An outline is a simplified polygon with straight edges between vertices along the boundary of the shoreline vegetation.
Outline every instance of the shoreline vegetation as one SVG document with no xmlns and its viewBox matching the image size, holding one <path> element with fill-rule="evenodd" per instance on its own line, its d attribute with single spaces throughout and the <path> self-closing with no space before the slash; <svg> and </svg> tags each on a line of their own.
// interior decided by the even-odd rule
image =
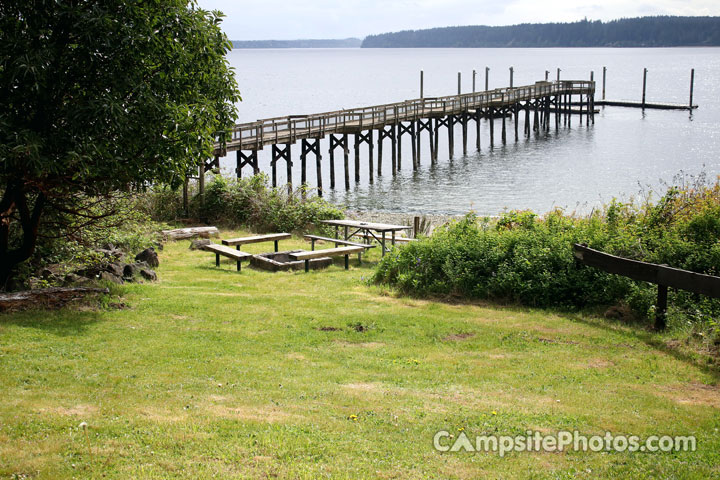
<svg viewBox="0 0 720 480">
<path fill-rule="evenodd" d="M 304 48 L 360 48 L 363 39 L 355 38 L 347 38 L 345 39 L 309 39 L 287 40 L 232 40 L 233 49 L 281 49 Z"/>
</svg>

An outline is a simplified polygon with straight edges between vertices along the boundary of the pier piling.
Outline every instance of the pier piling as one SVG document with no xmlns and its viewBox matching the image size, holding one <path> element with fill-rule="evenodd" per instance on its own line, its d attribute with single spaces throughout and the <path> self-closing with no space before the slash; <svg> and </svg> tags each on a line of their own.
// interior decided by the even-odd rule
<svg viewBox="0 0 720 480">
<path fill-rule="evenodd" d="M 644 110 L 646 103 L 646 91 L 647 75 L 648 69 L 644 67 L 643 72 L 643 79 L 642 100 L 642 107 Z"/>
<path fill-rule="evenodd" d="M 690 86 L 689 107 L 692 112 L 693 106 L 693 102 L 694 84 L 695 68 L 691 69 L 690 82 Z"/>
</svg>

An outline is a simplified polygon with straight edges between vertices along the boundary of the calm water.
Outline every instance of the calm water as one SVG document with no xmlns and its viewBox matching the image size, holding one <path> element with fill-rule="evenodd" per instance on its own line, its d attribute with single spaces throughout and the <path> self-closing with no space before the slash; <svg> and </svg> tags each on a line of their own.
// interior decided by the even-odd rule
<svg viewBox="0 0 720 480">
<path fill-rule="evenodd" d="M 584 127 L 574 117 L 572 128 L 565 128 L 525 140 L 522 136 L 516 144 L 510 128 L 507 147 L 499 145 L 499 123 L 494 150 L 489 149 L 489 129 L 486 121 L 481 126 L 482 152 L 475 151 L 474 124 L 469 128 L 468 155 L 462 156 L 460 129 L 455 132 L 455 156 L 449 159 L 446 132 L 441 133 L 438 163 L 431 168 L 427 140 L 423 133 L 423 156 L 420 171 L 412 172 L 409 144 L 403 147 L 403 170 L 394 178 L 390 173 L 390 143 L 385 144 L 384 175 L 368 185 L 367 157 L 361 159 L 361 182 L 344 192 L 342 162 L 336 163 L 337 183 L 342 189 L 326 193 L 326 199 L 355 209 L 415 213 L 464 213 L 470 210 L 490 215 L 509 209 L 532 209 L 541 213 L 557 206 L 586 211 L 613 196 L 626 196 L 673 179 L 675 175 L 720 174 L 720 48 L 679 48 L 671 49 L 461 49 L 235 50 L 229 55 L 244 99 L 239 105 L 240 122 L 292 114 L 306 114 L 399 101 L 419 97 L 419 70 L 425 70 L 425 96 L 451 95 L 457 91 L 457 71 L 463 73 L 463 92 L 472 91 L 472 69 L 477 70 L 477 90 L 483 89 L 485 66 L 490 66 L 490 89 L 509 85 L 509 67 L 514 66 L 514 85 L 530 84 L 543 78 L 547 69 L 553 79 L 559 66 L 563 79 L 588 79 L 592 70 L 598 85 L 596 99 L 600 98 L 602 66 L 608 66 L 607 99 L 641 100 L 643 66 L 648 68 L 647 101 L 688 102 L 690 68 L 696 68 L 694 101 L 701 106 L 696 112 L 647 110 L 607 107 L 596 117 L 594 126 Z M 269 173 L 270 148 L 260 152 L 261 169 Z M 299 144 L 294 147 L 294 182 L 299 182 Z M 329 185 L 326 139 L 322 145 L 325 163 L 324 186 Z M 234 166 L 234 153 L 220 164 L 228 175 Z M 315 185 L 313 156 L 308 168 L 308 183 Z M 280 183 L 285 182 L 285 165 L 281 164 L 278 174 Z"/>
</svg>

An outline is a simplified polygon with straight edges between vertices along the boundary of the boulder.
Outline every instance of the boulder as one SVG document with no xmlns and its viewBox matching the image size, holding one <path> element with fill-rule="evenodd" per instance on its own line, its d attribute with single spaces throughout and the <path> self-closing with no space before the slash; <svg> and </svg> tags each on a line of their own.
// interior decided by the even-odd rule
<svg viewBox="0 0 720 480">
<path fill-rule="evenodd" d="M 94 266 L 88 268 L 79 270 L 74 273 L 78 275 L 90 279 L 94 280 L 99 279 L 102 272 L 100 268 Z"/>
<path fill-rule="evenodd" d="M 112 273 L 106 271 L 102 271 L 100 274 L 100 280 L 108 281 L 112 283 L 118 284 L 122 284 L 124 283 L 123 278 Z"/>
<path fill-rule="evenodd" d="M 193 240 L 190 245 L 189 249 L 192 250 L 202 250 L 204 246 L 209 245 L 213 243 L 211 240 L 207 239 L 200 239 L 198 240 Z"/>
<path fill-rule="evenodd" d="M 116 263 L 118 262 L 109 264 L 105 267 L 105 271 L 117 276 L 120 277 L 124 276 L 124 269 L 125 265 L 122 263 Z"/>
<path fill-rule="evenodd" d="M 78 285 L 84 284 L 89 282 L 91 280 L 86 277 L 81 276 L 74 273 L 70 273 L 65 276 L 63 282 L 65 286 Z"/>
<path fill-rule="evenodd" d="M 118 249 L 111 245 L 108 246 L 111 248 L 100 248 L 95 250 L 102 254 L 106 258 L 111 261 L 122 259 L 126 255 L 122 250 Z"/>
<path fill-rule="evenodd" d="M 157 279 L 157 275 L 155 271 L 150 269 L 146 269 L 144 268 L 140 270 L 141 277 L 142 276 L 145 280 L 152 281 L 156 281 Z"/>
<path fill-rule="evenodd" d="M 141 262 L 147 263 L 150 267 L 154 268 L 159 266 L 159 260 L 156 252 L 153 247 L 150 247 L 136 255 L 135 260 Z"/>
<path fill-rule="evenodd" d="M 39 276 L 45 280 L 53 282 L 62 278 L 64 267 L 59 264 L 51 264 L 47 265 L 38 272 Z"/>
<path fill-rule="evenodd" d="M 126 279 L 130 279 L 132 278 L 139 273 L 139 267 L 135 264 L 128 264 L 124 267 L 122 276 Z"/>
</svg>

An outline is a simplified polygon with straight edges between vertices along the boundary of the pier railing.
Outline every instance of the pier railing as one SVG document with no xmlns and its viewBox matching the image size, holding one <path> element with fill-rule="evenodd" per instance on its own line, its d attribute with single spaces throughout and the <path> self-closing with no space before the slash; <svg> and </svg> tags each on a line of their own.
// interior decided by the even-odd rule
<svg viewBox="0 0 720 480">
<path fill-rule="evenodd" d="M 503 108 L 522 102 L 550 96 L 569 94 L 594 95 L 595 83 L 591 81 L 566 80 L 551 82 L 537 82 L 536 84 L 511 88 L 502 88 L 480 92 L 441 97 L 416 99 L 395 103 L 307 115 L 296 115 L 272 118 L 237 125 L 233 128 L 232 137 L 227 141 L 226 151 L 245 150 L 259 150 L 268 145 L 288 143 L 294 143 L 298 140 L 323 137 L 329 134 L 342 134 L 381 128 L 401 122 L 452 115 L 459 115 L 475 109 L 491 107 Z"/>
</svg>

